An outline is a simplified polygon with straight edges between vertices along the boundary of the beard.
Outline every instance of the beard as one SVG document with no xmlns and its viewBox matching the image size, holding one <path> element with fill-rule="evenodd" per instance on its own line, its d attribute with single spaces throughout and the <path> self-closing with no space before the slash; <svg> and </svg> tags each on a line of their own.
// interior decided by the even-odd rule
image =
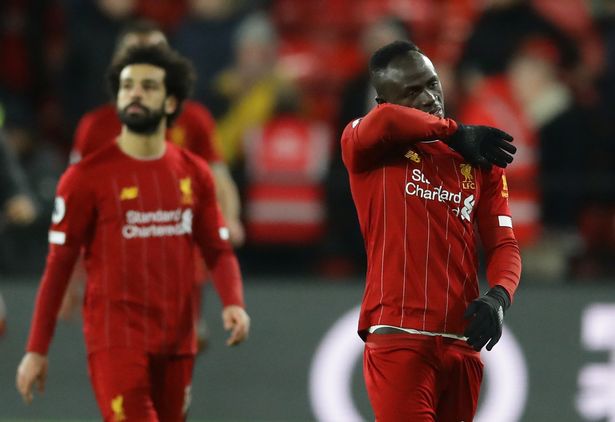
<svg viewBox="0 0 615 422">
<path fill-rule="evenodd" d="M 145 135 L 154 133 L 158 128 L 163 117 L 166 117 L 163 108 L 152 110 L 138 104 L 133 103 L 118 111 L 120 120 L 130 131 Z M 144 112 L 140 114 L 127 112 L 128 108 L 137 104 Z"/>
</svg>

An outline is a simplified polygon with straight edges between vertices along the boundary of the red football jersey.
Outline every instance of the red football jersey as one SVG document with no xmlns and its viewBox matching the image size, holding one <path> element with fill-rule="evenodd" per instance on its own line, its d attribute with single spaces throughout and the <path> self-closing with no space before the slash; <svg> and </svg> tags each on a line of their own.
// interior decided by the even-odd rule
<svg viewBox="0 0 615 422">
<path fill-rule="evenodd" d="M 185 100 L 182 111 L 172 126 L 167 129 L 167 139 L 178 146 L 186 148 L 204 159 L 210 163 L 221 162 L 222 160 L 215 147 L 214 133 L 215 123 L 212 116 L 206 108 L 196 101 Z M 113 141 L 121 133 L 121 124 L 115 106 L 107 103 L 84 115 L 79 122 L 75 132 L 74 144 L 71 153 L 71 163 L 76 162 Z"/>
<path fill-rule="evenodd" d="M 59 307 L 75 261 L 83 246 L 87 280 L 84 308 L 84 331 L 88 352 L 115 347 L 135 348 L 154 353 L 195 353 L 194 334 L 195 309 L 192 296 L 194 283 L 194 246 L 199 247 L 211 271 L 216 288 L 225 307 L 232 304 L 243 306 L 243 293 L 240 272 L 216 200 L 211 171 L 202 159 L 167 142 L 164 156 L 149 160 L 138 160 L 125 155 L 114 142 L 66 170 L 59 183 L 49 236 L 50 248 L 45 271 L 38 294 L 27 350 L 46 354 L 52 336 Z"/>
<path fill-rule="evenodd" d="M 520 270 L 519 250 L 513 233 L 508 201 L 508 191 L 503 171 L 495 167 L 489 172 L 470 167 L 459 154 L 437 139 L 445 139 L 458 129 L 454 120 L 439 118 L 412 108 L 386 104 L 377 107 L 364 117 L 349 124 L 342 135 L 342 156 L 349 173 L 351 189 L 365 243 L 368 261 L 366 283 L 359 324 L 359 333 L 363 336 L 370 326 L 386 325 L 440 333 L 462 334 L 465 327 L 464 312 L 469 302 L 478 297 L 477 250 L 474 227 L 476 222 L 487 256 L 487 277 L 490 285 L 502 285 L 512 297 L 519 282 Z"/>
</svg>

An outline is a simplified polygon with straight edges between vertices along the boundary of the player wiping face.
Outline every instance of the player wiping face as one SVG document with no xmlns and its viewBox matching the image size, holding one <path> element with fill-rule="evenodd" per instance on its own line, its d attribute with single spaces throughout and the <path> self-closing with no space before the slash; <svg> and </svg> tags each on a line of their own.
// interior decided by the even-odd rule
<svg viewBox="0 0 615 422">
<path fill-rule="evenodd" d="M 374 81 L 379 94 L 377 100 L 380 103 L 386 102 L 414 108 L 444 118 L 444 107 L 443 94 L 440 80 L 432 63 L 426 56 L 417 52 L 411 52 L 406 55 L 399 56 L 392 60 L 388 67 L 382 71 L 378 72 Z"/>
<path fill-rule="evenodd" d="M 472 420 L 476 411 L 483 370 L 477 351 L 485 345 L 490 349 L 500 339 L 503 315 L 519 283 L 521 268 L 519 249 L 512 230 L 507 188 L 503 170 L 492 166 L 505 167 L 512 159 L 509 155 L 511 136 L 494 127 L 463 124 L 445 117 L 442 87 L 432 64 L 412 42 L 396 41 L 377 50 L 370 59 L 370 71 L 380 104 L 346 126 L 341 139 L 342 158 L 348 171 L 351 190 L 365 244 L 368 262 L 365 287 L 357 331 L 365 342 L 363 366 L 366 388 L 377 420 Z M 488 252 L 485 261 L 489 291 L 480 296 L 478 281 L 478 240 Z"/>
<path fill-rule="evenodd" d="M 387 66 L 372 73 L 372 82 L 378 94 L 377 103 L 389 103 L 417 109 L 441 118 L 445 115 L 443 93 L 441 83 L 434 66 L 428 57 L 417 51 L 411 51 L 406 54 L 400 55 L 392 59 Z M 474 146 L 480 150 L 481 159 L 476 161 L 468 160 L 472 165 L 488 168 L 493 164 L 505 168 L 513 159 L 512 154 L 516 153 L 516 148 L 511 143 L 513 139 L 510 135 L 496 128 L 490 128 L 491 141 Z M 479 151 L 467 151 L 467 144 L 462 148 L 453 141 L 448 144 L 467 158 L 469 154 L 479 155 Z M 487 129 L 479 129 L 483 132 Z M 474 136 L 478 140 L 480 136 Z"/>
</svg>

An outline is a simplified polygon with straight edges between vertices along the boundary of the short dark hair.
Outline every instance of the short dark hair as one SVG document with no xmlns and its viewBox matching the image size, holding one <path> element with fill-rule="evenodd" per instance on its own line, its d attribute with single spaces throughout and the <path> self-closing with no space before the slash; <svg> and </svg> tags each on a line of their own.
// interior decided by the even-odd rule
<svg viewBox="0 0 615 422">
<path fill-rule="evenodd" d="M 153 45 L 149 46 L 136 46 L 129 48 L 126 52 L 115 59 L 111 64 L 107 72 L 107 80 L 113 99 L 116 99 L 120 84 L 120 74 L 125 67 L 135 64 L 147 64 L 159 67 L 165 70 L 165 75 L 164 82 L 167 95 L 176 97 L 178 101 L 178 107 L 174 113 L 167 115 L 167 122 L 170 126 L 181 111 L 181 107 L 185 99 L 189 97 L 193 88 L 196 78 L 194 68 L 192 64 L 189 60 L 167 46 L 163 45 Z"/>
<path fill-rule="evenodd" d="M 409 41 L 397 40 L 382 47 L 375 52 L 373 54 L 370 59 L 369 66 L 370 73 L 373 74 L 386 68 L 393 59 L 397 57 L 413 51 L 424 54 L 413 42 Z"/>
</svg>

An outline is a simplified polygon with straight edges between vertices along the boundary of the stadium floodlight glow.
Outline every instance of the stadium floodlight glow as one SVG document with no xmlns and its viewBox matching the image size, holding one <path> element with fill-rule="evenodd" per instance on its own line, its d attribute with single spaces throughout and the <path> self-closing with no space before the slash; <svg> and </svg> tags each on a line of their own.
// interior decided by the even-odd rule
<svg viewBox="0 0 615 422">
<path fill-rule="evenodd" d="M 364 345 L 356 333 L 360 307 L 355 307 L 341 316 L 326 333 L 319 345 L 312 360 L 309 377 L 309 392 L 312 411 L 318 422 L 334 422 L 343 421 L 352 422 L 365 420 L 355 405 L 352 396 L 352 372 L 361 358 Z M 526 404 L 528 388 L 527 366 L 522 350 L 511 331 L 504 326 L 503 336 L 492 352 L 484 352 L 481 356 L 485 364 L 485 382 L 482 391 L 482 400 L 475 419 L 476 422 L 490 422 L 496 420 L 500 422 L 517 422 L 521 420 Z M 494 380 L 502 380 L 497 386 Z"/>
<path fill-rule="evenodd" d="M 363 350 L 363 343 L 356 333 L 356 329 L 360 307 L 355 307 L 340 317 L 328 331 L 319 345 L 313 358 L 309 376 L 309 387 L 310 401 L 313 413 L 319 422 L 335 422 L 344 421 L 348 422 L 363 421 L 364 419 L 354 405 L 351 389 L 352 372 L 357 361 L 361 358 Z"/>
</svg>

